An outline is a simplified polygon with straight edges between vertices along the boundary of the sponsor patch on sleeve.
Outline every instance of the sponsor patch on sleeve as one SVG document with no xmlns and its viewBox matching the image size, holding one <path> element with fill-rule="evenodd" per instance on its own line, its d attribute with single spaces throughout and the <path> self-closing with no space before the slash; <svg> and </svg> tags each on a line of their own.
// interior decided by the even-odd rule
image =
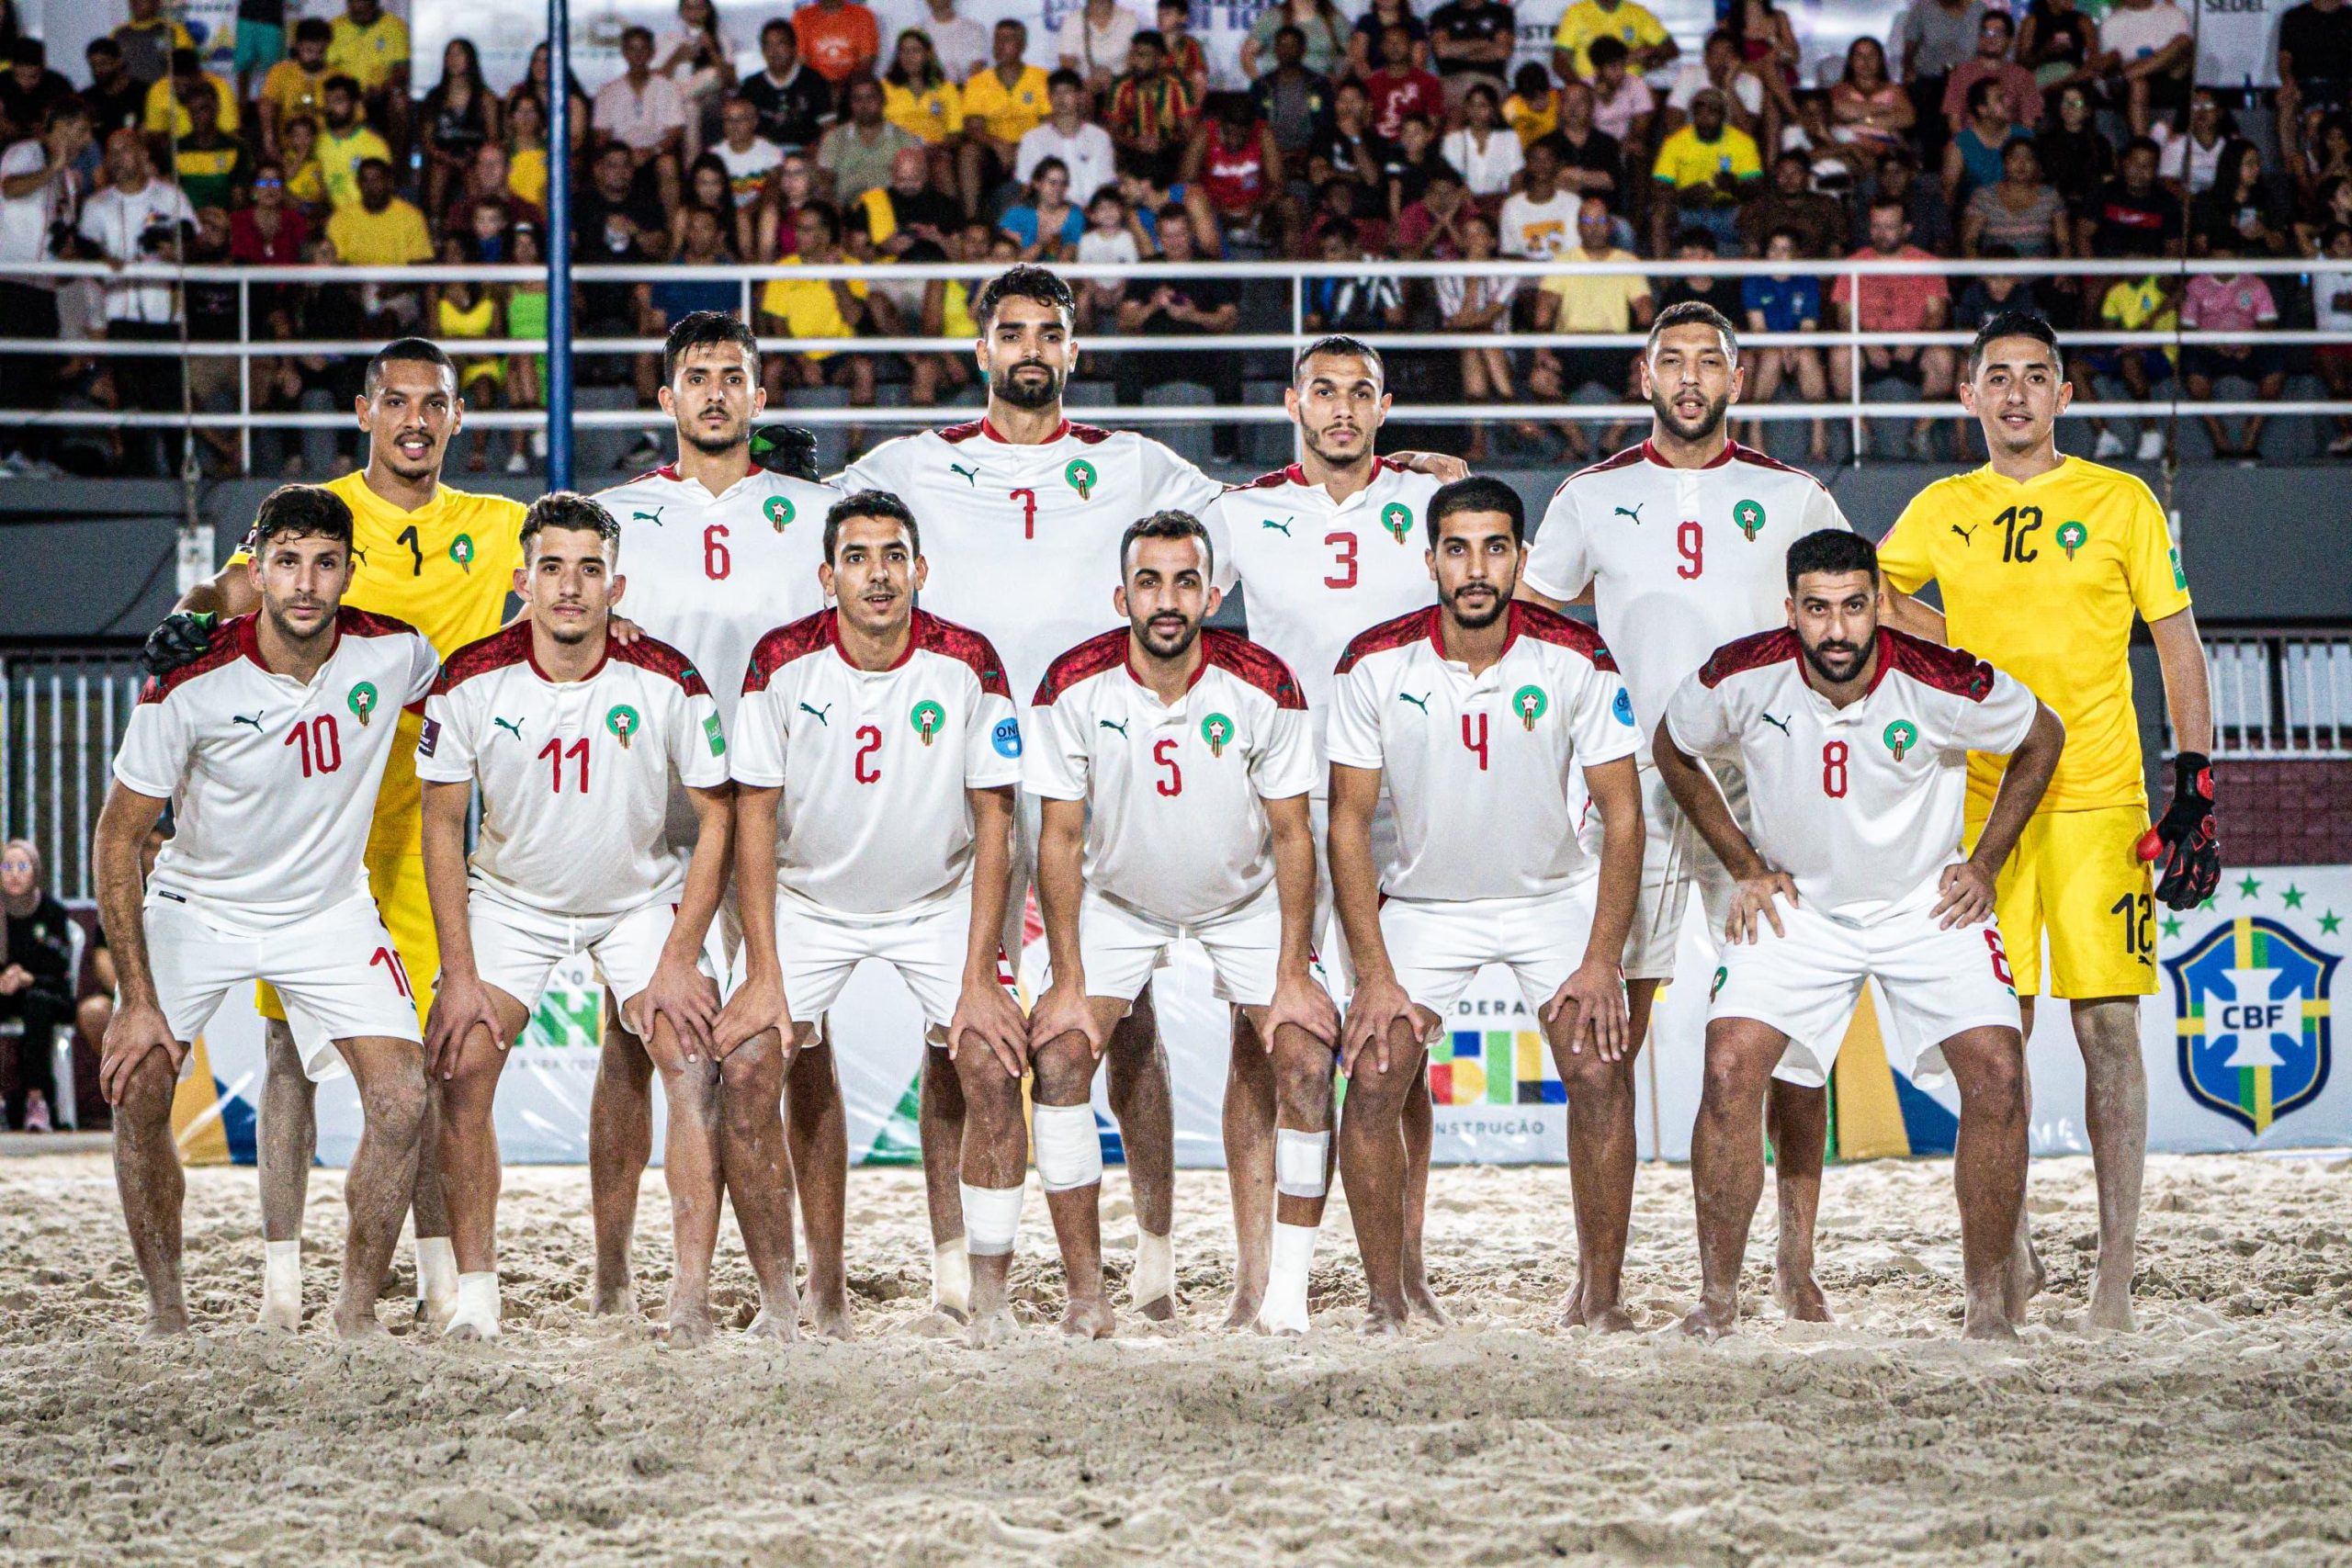
<svg viewBox="0 0 2352 1568">
<path fill-rule="evenodd" d="M 1000 721 L 994 726 L 991 736 L 992 745 L 997 753 L 1008 759 L 1017 759 L 1022 755 L 1023 745 L 1017 718 L 1009 717 Z"/>
<path fill-rule="evenodd" d="M 435 754 L 442 724 L 439 720 L 428 717 L 423 722 L 417 750 L 419 756 L 430 758 Z"/>
<path fill-rule="evenodd" d="M 716 715 L 709 715 L 705 717 L 704 727 L 711 753 L 715 756 L 725 755 L 726 745 L 719 720 Z"/>
</svg>

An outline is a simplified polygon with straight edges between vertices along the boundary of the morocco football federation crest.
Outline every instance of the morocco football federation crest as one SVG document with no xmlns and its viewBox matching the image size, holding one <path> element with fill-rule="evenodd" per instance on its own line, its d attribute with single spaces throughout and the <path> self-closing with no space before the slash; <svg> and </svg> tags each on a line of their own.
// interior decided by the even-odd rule
<svg viewBox="0 0 2352 1568">
<path fill-rule="evenodd" d="M 2177 1063 L 2183 1084 L 2193 1100 L 2260 1136 L 2279 1118 L 2313 1100 L 2326 1086 L 2332 1060 L 2330 987 L 2340 956 L 2321 951 L 2277 919 L 2243 914 L 2216 927 L 2184 954 L 2163 963 L 2174 987 L 2177 1021 Z"/>
<path fill-rule="evenodd" d="M 1521 688 L 1512 695 L 1512 710 L 1521 720 L 1525 729 L 1532 732 L 1537 721 L 1548 708 L 1548 698 L 1541 687 L 1531 684 Z"/>
<path fill-rule="evenodd" d="M 616 739 L 625 750 L 628 748 L 632 735 L 641 727 L 640 716 L 633 707 L 624 704 L 616 705 L 608 711 L 605 719 L 605 727 Z"/>
<path fill-rule="evenodd" d="M 1400 544 L 1405 542 L 1413 522 L 1411 508 L 1401 502 L 1390 502 L 1384 507 L 1380 519 L 1382 526 Z"/>
<path fill-rule="evenodd" d="M 1224 748 L 1233 739 L 1233 722 L 1222 713 L 1213 712 L 1204 717 L 1201 726 L 1201 732 L 1214 758 L 1221 758 Z"/>
<path fill-rule="evenodd" d="M 910 721 L 918 733 L 923 746 L 929 747 L 944 727 L 945 716 L 943 707 L 937 702 L 926 699 L 919 702 L 910 709 Z"/>
<path fill-rule="evenodd" d="M 770 496 L 763 504 L 763 513 L 777 533 L 782 534 L 795 519 L 796 510 L 790 499 L 783 496 Z"/>
<path fill-rule="evenodd" d="M 369 723 L 371 715 L 378 704 L 379 694 L 375 686 L 371 682 L 361 681 L 351 689 L 347 696 L 347 705 L 364 728 Z"/>
</svg>

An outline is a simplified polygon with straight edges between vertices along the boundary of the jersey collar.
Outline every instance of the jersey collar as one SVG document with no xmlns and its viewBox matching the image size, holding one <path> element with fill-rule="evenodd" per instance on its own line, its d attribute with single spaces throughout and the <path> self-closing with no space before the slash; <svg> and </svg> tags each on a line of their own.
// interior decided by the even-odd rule
<svg viewBox="0 0 2352 1568">
<path fill-rule="evenodd" d="M 1157 694 L 1144 680 L 1135 664 L 1133 637 L 1130 632 L 1126 656 L 1123 667 L 1136 689 L 1156 703 L 1159 701 Z M 1206 649 L 1199 643 L 1198 637 L 1204 634 L 1196 633 L 1196 646 L 1202 654 L 1186 683 L 1183 694 L 1175 705 L 1162 705 L 1172 707 L 1180 705 L 1200 682 L 1211 666 Z"/>
<path fill-rule="evenodd" d="M 1645 437 L 1639 447 L 1645 462 L 1663 468 L 1673 468 L 1677 467 L 1667 461 L 1656 446 L 1653 439 Z M 1727 438 L 1722 450 L 1697 471 L 1717 468 L 1728 465 L 1734 458 L 1736 443 Z"/>
<path fill-rule="evenodd" d="M 729 486 L 726 491 L 714 494 L 699 480 L 683 476 L 674 460 L 654 470 L 654 476 L 675 483 L 691 484 L 701 490 L 714 502 L 722 500 L 738 489 L 766 471 L 762 465 L 755 462 L 749 465 L 743 477 Z"/>
<path fill-rule="evenodd" d="M 1446 649 L 1442 641 L 1443 609 L 1441 604 L 1428 610 L 1428 639 L 1433 650 L 1442 662 L 1449 664 L 1465 664 L 1464 660 L 1455 660 Z M 1507 658 L 1520 637 L 1523 624 L 1523 604 L 1515 599 L 1507 604 L 1507 626 L 1505 642 L 1496 661 L 1498 665 Z"/>
<path fill-rule="evenodd" d="M 858 675 L 888 673 L 902 668 L 910 662 L 921 638 L 917 623 L 910 619 L 908 637 L 900 654 L 881 671 L 868 671 L 854 662 L 847 652 L 841 637 L 841 611 L 836 607 L 827 615 L 826 627 L 829 643 L 842 664 Z"/>
<path fill-rule="evenodd" d="M 567 682 L 557 680 L 537 662 L 535 644 L 526 632 L 525 639 L 526 661 L 530 670 L 540 680 L 550 685 L 583 685 L 594 680 L 610 661 L 612 643 L 609 630 L 605 643 L 595 664 L 583 675 L 576 681 Z"/>
<path fill-rule="evenodd" d="M 273 670 L 266 662 L 258 643 L 258 626 L 265 610 L 258 609 L 242 619 L 237 633 L 239 653 L 266 673 L 278 679 L 290 680 L 294 678 Z M 322 672 L 340 649 L 342 617 L 340 608 L 334 619 L 334 637 L 325 660 L 321 662 Z"/>
<path fill-rule="evenodd" d="M 984 415 L 980 424 L 980 434 L 988 440 L 1003 445 L 1023 445 L 1012 442 L 995 428 L 990 421 Z M 1054 431 L 1043 441 L 1034 445 L 1049 446 L 1067 436 L 1071 428 L 1071 422 L 1065 415 Z"/>
</svg>

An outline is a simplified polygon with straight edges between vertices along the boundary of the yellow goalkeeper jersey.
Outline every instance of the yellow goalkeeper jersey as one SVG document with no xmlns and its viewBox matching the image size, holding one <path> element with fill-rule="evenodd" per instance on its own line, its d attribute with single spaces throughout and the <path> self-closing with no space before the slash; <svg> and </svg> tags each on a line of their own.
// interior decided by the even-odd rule
<svg viewBox="0 0 2352 1568">
<path fill-rule="evenodd" d="M 2133 614 L 2153 623 L 2189 608 L 2186 578 L 2163 511 L 2143 481 L 2122 471 L 2068 456 L 2052 470 L 2019 483 L 1985 468 L 1939 481 L 1915 496 L 1878 549 L 1883 575 L 1895 589 L 1913 593 L 1931 579 L 1940 584 L 1950 639 L 2023 682 L 2059 716 L 2067 728 L 2064 751 L 2041 810 L 2069 811 L 2146 804 L 2128 650 Z M 1989 796 L 2007 760 L 1979 754 L 1971 758 L 1970 792 Z"/>
</svg>

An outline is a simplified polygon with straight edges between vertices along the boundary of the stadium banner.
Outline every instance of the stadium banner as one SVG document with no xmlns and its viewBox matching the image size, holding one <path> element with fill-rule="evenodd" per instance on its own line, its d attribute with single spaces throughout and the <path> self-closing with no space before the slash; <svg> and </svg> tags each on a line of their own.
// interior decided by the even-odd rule
<svg viewBox="0 0 2352 1568">
<path fill-rule="evenodd" d="M 2131 940 L 2149 952 L 2157 989 L 2141 1009 L 2152 1148 L 2168 1153 L 2352 1145 L 2352 1077 L 2333 1074 L 2333 985 L 2352 934 L 2352 867 L 2260 868 L 2233 873 L 2208 906 L 2188 913 L 2131 911 Z M 1457 1007 L 1427 1066 L 1435 1111 L 1435 1158 L 1442 1163 L 1557 1163 L 1565 1160 L 1565 1091 L 1535 1017 L 1504 971 L 1482 972 Z M 500 1084 L 497 1120 L 503 1157 L 516 1164 L 582 1162 L 603 998 L 582 957 L 560 968 Z M 854 1155 L 867 1164 L 915 1163 L 922 1019 L 911 998 L 888 971 L 870 963 L 857 972 L 831 1018 Z M 1950 1153 L 1960 1107 L 1951 1089 L 1924 1089 L 1889 1066 L 1878 1030 L 1885 1012 L 1866 997 L 1852 1022 L 1836 1077 L 1838 1152 L 1844 1159 Z M 1173 1083 L 1179 1163 L 1210 1168 L 1222 1164 L 1221 1108 L 1231 1044 L 1226 1007 L 1213 998 L 1206 959 L 1187 943 L 1155 980 L 1157 1009 Z M 1694 908 L 1677 965 L 1685 981 L 1661 991 L 1650 1055 L 1638 1073 L 1637 1128 L 1643 1157 L 1686 1158 L 1700 1083 L 1706 992 L 1716 957 Z M 188 1158 L 250 1160 L 263 1058 L 261 1023 L 242 994 L 214 1021 L 175 1113 Z M 2086 1153 L 2081 1068 L 2065 1004 L 2044 998 L 2030 1047 L 2036 1154 Z M 319 1157 L 345 1164 L 360 1131 L 356 1100 L 347 1077 L 321 1086 Z M 1119 1156 L 1116 1131 L 1100 1079 L 1094 1101 L 1108 1158 Z M 1031 979 L 1042 969 L 1041 942 L 1025 956 Z"/>
<path fill-rule="evenodd" d="M 2280 19 L 2297 0 L 2198 0 L 2195 82 L 2199 85 L 2225 89 L 2251 90 L 2278 86 L 2277 43 Z"/>
</svg>

